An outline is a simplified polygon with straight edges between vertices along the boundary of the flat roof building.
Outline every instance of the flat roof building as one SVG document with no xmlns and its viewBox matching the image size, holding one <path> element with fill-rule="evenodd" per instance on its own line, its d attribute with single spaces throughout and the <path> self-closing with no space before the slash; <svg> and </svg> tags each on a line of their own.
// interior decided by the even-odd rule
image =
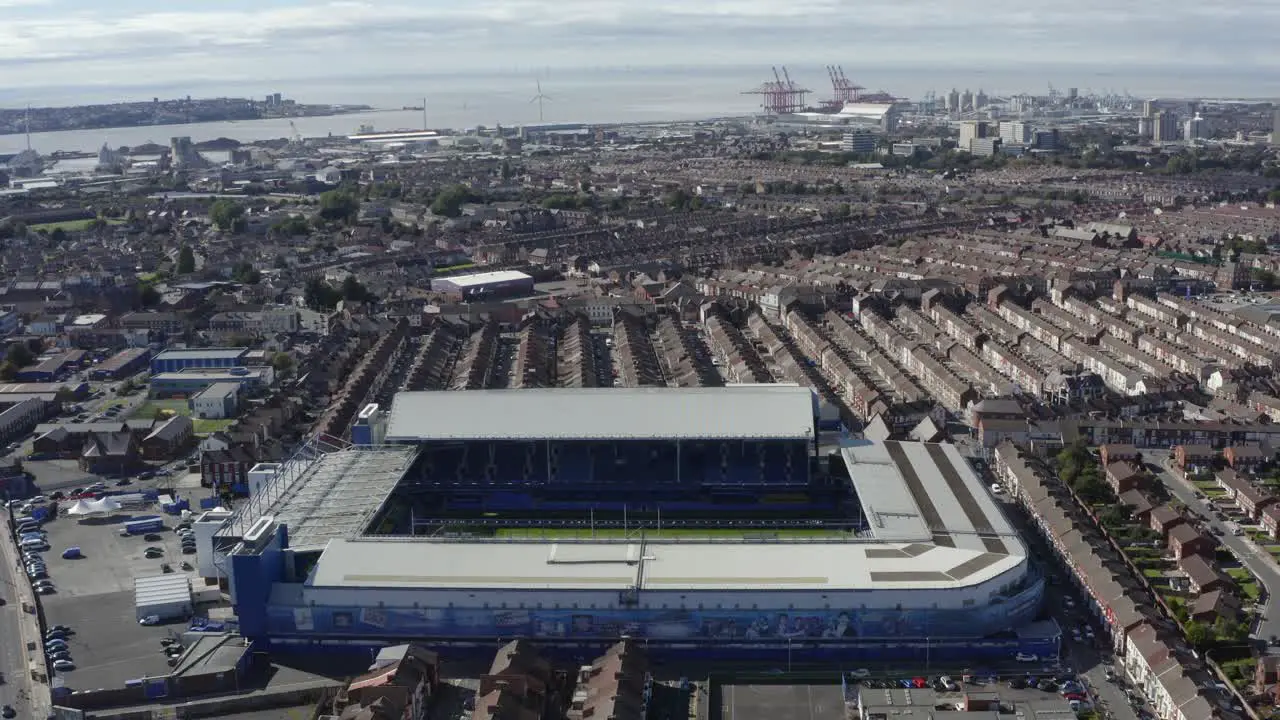
<svg viewBox="0 0 1280 720">
<path fill-rule="evenodd" d="M 433 279 L 431 285 L 432 291 L 457 294 L 465 298 L 476 297 L 500 297 L 533 293 L 535 280 L 526 273 L 512 270 L 503 270 L 454 276 Z"/>
<path fill-rule="evenodd" d="M 197 349 L 188 349 L 166 350 L 153 357 L 151 363 L 151 374 L 180 371 L 187 368 L 229 368 L 244 365 L 249 348 L 199 348 Z"/>
</svg>

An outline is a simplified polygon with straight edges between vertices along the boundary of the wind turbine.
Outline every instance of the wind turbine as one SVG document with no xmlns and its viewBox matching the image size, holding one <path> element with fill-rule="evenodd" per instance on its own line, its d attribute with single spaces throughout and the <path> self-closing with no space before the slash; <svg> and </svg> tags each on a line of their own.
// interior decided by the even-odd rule
<svg viewBox="0 0 1280 720">
<path fill-rule="evenodd" d="M 544 94 L 541 89 L 540 80 L 536 80 L 537 86 L 537 93 L 530 101 L 531 104 L 536 102 L 538 104 L 539 114 L 539 122 L 542 123 L 544 118 L 544 101 L 548 101 L 554 99 L 549 96 Z"/>
</svg>

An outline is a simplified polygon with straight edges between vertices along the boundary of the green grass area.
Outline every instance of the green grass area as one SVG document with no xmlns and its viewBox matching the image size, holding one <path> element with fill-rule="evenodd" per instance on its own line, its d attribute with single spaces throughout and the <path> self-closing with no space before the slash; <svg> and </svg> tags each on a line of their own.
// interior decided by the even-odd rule
<svg viewBox="0 0 1280 720">
<path fill-rule="evenodd" d="M 43 230 L 47 232 L 51 232 L 60 229 L 66 232 L 78 232 L 86 230 L 98 219 L 84 219 L 79 220 L 40 224 L 29 226 L 28 230 L 37 231 Z M 109 225 L 118 225 L 124 222 L 118 219 L 102 219 Z"/>
<path fill-rule="evenodd" d="M 1226 569 L 1227 574 L 1236 582 L 1245 598 L 1251 602 L 1256 602 L 1260 596 L 1260 590 L 1256 581 L 1246 568 L 1239 567 Z"/>
<path fill-rule="evenodd" d="M 142 405 L 133 413 L 132 417 L 139 418 L 153 418 L 158 411 L 168 410 L 178 415 L 191 416 L 191 411 L 186 400 L 178 399 L 156 399 L 152 398 Z M 209 419 L 193 418 L 194 432 L 198 435 L 205 435 L 225 429 L 234 423 L 234 419 Z"/>
<path fill-rule="evenodd" d="M 171 411 L 175 414 L 189 416 L 191 412 L 186 400 L 178 399 L 153 399 L 148 400 L 137 408 L 132 417 L 145 418 L 153 417 L 159 412 L 165 410 Z"/>
<path fill-rule="evenodd" d="M 648 530 L 645 536 L 652 539 L 671 538 L 726 538 L 731 539 L 754 538 L 846 538 L 850 533 L 841 530 L 813 528 L 751 529 L 687 528 L 664 528 L 660 531 Z M 620 528 L 598 528 L 593 531 L 589 528 L 504 528 L 495 530 L 495 537 L 503 538 L 590 539 L 594 537 L 607 539 L 622 538 L 637 534 L 635 529 L 627 531 Z M 480 533 L 484 532 L 483 528 L 472 527 L 467 529 Z"/>
<path fill-rule="evenodd" d="M 193 424 L 194 432 L 198 435 L 205 435 L 224 430 L 234 423 L 235 419 L 211 419 L 193 418 Z"/>
<path fill-rule="evenodd" d="M 1164 569 L 1146 567 L 1142 569 L 1143 575 L 1149 579 L 1164 579 Z"/>
</svg>

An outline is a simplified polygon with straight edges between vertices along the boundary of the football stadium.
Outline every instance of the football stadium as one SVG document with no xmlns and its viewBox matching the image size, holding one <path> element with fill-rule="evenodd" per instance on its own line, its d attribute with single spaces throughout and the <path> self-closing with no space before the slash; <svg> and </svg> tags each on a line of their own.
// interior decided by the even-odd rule
<svg viewBox="0 0 1280 720">
<path fill-rule="evenodd" d="M 1044 586 L 1016 532 L 953 445 L 845 440 L 836 447 L 820 446 L 814 395 L 804 387 L 762 385 L 719 388 L 667 389 L 498 390 L 399 393 L 368 446 L 307 447 L 260 481 L 249 502 L 230 517 L 208 520 L 219 569 L 228 577 L 242 634 L 263 643 L 350 646 L 415 638 L 463 647 L 527 637 L 557 648 L 599 646 L 624 636 L 643 638 L 650 647 L 747 658 L 784 650 L 790 655 L 946 660 L 1011 659 L 1016 653 L 1057 654 L 1057 626 L 1037 620 Z"/>
</svg>

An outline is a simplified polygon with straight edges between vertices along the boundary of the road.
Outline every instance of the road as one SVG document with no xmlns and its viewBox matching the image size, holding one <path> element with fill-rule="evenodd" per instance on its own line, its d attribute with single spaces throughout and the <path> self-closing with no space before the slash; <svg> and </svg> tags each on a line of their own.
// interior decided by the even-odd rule
<svg viewBox="0 0 1280 720">
<path fill-rule="evenodd" d="M 1219 529 L 1223 533 L 1216 538 L 1239 559 L 1265 590 L 1265 608 L 1255 630 L 1255 637 L 1265 641 L 1273 636 L 1280 636 L 1280 597 L 1276 594 L 1280 589 L 1280 567 L 1268 552 L 1256 544 L 1247 536 L 1235 536 L 1227 529 L 1225 524 L 1213 515 L 1217 511 L 1208 500 L 1195 497 L 1197 490 L 1192 483 L 1177 472 L 1170 470 L 1167 459 L 1161 458 L 1158 466 L 1152 465 L 1148 469 L 1159 467 L 1158 478 L 1174 497 L 1201 516 L 1210 527 Z"/>
</svg>

